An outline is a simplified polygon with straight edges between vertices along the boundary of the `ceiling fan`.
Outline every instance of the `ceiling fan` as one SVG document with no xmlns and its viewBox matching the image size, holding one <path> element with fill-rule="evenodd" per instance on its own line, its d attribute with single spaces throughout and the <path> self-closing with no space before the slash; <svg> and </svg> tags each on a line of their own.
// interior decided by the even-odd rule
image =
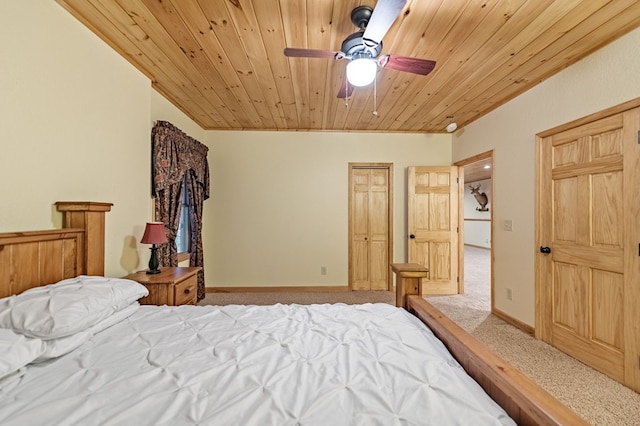
<svg viewBox="0 0 640 426">
<path fill-rule="evenodd" d="M 349 61 L 346 68 L 347 77 L 338 94 L 337 98 L 346 98 L 351 95 L 354 87 L 360 87 L 369 85 L 374 81 L 378 68 L 388 68 L 421 75 L 426 75 L 434 69 L 436 61 L 388 54 L 380 56 L 382 49 L 382 39 L 406 4 L 406 0 L 379 0 L 374 10 L 368 6 L 359 6 L 351 11 L 351 21 L 360 30 L 345 38 L 339 51 L 334 51 L 298 48 L 284 48 L 284 54 L 289 57 L 321 58 L 334 59 L 345 59 Z"/>
</svg>

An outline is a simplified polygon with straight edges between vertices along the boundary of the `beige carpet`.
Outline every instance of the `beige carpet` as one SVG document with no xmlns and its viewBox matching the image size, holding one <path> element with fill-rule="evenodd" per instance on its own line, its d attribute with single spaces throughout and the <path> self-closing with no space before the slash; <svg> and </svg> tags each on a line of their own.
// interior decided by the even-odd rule
<svg viewBox="0 0 640 426">
<path fill-rule="evenodd" d="M 561 352 L 547 344 L 536 339 L 490 314 L 490 265 L 489 250 L 465 246 L 465 295 L 427 297 L 427 300 L 482 342 L 592 424 L 597 425 L 640 425 L 640 394 L 637 393 Z"/>
<path fill-rule="evenodd" d="M 465 246 L 465 295 L 426 297 L 429 301 L 463 328 L 583 417 L 592 425 L 640 425 L 640 395 L 546 344 L 541 342 L 490 314 L 490 279 L 489 250 Z M 371 302 L 395 304 L 395 295 L 391 292 L 257 292 L 253 293 L 210 293 L 198 304 L 203 305 L 251 304 L 262 305 L 281 303 L 311 304 L 316 303 L 342 303 L 355 304 Z"/>
<path fill-rule="evenodd" d="M 256 305 L 270 305 L 279 303 L 286 304 L 314 304 L 337 303 L 355 304 L 370 303 L 384 303 L 395 304 L 395 293 L 387 291 L 359 291 L 357 292 L 259 292 L 231 293 L 207 293 L 204 299 L 199 302 L 199 305 L 226 305 L 233 304 Z"/>
</svg>

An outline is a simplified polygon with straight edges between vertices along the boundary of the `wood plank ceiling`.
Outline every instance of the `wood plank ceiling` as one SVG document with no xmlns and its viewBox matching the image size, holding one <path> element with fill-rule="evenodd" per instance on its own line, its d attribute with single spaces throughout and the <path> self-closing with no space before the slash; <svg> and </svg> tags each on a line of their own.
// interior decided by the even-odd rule
<svg viewBox="0 0 640 426">
<path fill-rule="evenodd" d="M 492 178 L 491 163 L 491 159 L 485 159 L 480 161 L 465 165 L 464 168 L 464 183 L 472 183 L 483 180 Z"/>
<path fill-rule="evenodd" d="M 431 74 L 423 76 L 386 69 L 379 71 L 376 87 L 357 88 L 347 104 L 336 96 L 344 78 L 346 60 L 288 58 L 282 53 L 285 47 L 339 50 L 343 39 L 357 30 L 350 21 L 350 10 L 361 4 L 376 6 L 374 0 L 58 0 L 67 10 L 152 80 L 153 87 L 205 129 L 334 130 L 344 131 L 443 132 L 451 115 L 461 128 L 587 55 L 640 25 L 640 1 L 630 0 L 409 0 L 383 40 L 383 52 L 434 60 L 438 63 Z"/>
</svg>

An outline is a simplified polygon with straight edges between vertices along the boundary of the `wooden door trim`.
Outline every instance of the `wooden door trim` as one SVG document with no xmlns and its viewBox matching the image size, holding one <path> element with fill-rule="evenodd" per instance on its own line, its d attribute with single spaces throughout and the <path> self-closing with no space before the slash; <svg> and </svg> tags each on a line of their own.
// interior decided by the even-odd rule
<svg viewBox="0 0 640 426">
<path fill-rule="evenodd" d="M 638 145 L 640 134 L 640 114 L 633 112 L 629 109 L 623 113 L 625 135 L 624 140 L 627 145 L 625 150 L 623 167 L 625 171 L 624 187 L 634 189 L 626 190 L 624 210 L 629 212 L 624 219 L 625 236 L 624 243 L 628 249 L 625 254 L 624 265 L 624 275 L 627 283 L 640 283 L 640 253 L 635 251 L 636 243 L 640 249 L 640 228 L 637 224 L 637 219 L 640 214 L 640 195 L 637 186 L 640 181 L 640 153 Z M 640 393 L 640 369 L 637 362 L 640 358 L 640 313 L 638 309 L 640 305 L 640 291 L 628 292 L 626 287 L 623 308 L 627 315 L 625 326 L 625 360 L 624 369 L 625 373 L 624 380 L 625 384 Z"/>
<path fill-rule="evenodd" d="M 626 102 L 603 110 L 555 127 L 541 132 L 536 135 L 536 140 L 548 137 L 561 132 L 577 127 L 614 115 L 633 109 L 640 107 L 640 97 Z"/>
<path fill-rule="evenodd" d="M 490 216 L 490 236 L 491 240 L 490 255 L 490 272 L 491 276 L 490 285 L 490 296 L 491 312 L 495 314 L 494 258 L 494 249 L 495 241 L 494 234 L 495 230 L 494 215 L 496 207 L 496 201 L 495 182 L 494 175 L 495 171 L 494 150 L 490 150 L 453 163 L 460 168 L 459 176 L 460 180 L 459 220 L 460 224 L 459 247 L 459 273 L 460 279 L 459 292 L 462 293 L 464 289 L 464 181 L 464 166 L 486 159 L 491 159 L 491 195 L 492 193 Z"/>
<path fill-rule="evenodd" d="M 494 157 L 493 156 L 493 150 L 489 150 L 489 151 L 484 152 L 462 160 L 460 160 L 454 163 L 455 166 L 463 167 L 470 164 L 486 159 Z"/>
<path fill-rule="evenodd" d="M 388 291 L 393 290 L 393 273 L 391 269 L 391 264 L 394 258 L 393 251 L 394 244 L 393 239 L 394 231 L 393 227 L 394 223 L 393 214 L 394 189 L 393 184 L 393 163 L 376 163 L 350 162 L 348 165 L 348 290 L 353 291 L 352 272 L 352 222 L 353 218 L 352 205 L 352 200 L 353 194 L 351 189 L 353 185 L 352 170 L 357 168 L 370 169 L 387 169 L 388 173 L 388 201 L 387 205 L 388 211 L 388 233 L 387 248 L 388 258 L 387 275 Z"/>
</svg>

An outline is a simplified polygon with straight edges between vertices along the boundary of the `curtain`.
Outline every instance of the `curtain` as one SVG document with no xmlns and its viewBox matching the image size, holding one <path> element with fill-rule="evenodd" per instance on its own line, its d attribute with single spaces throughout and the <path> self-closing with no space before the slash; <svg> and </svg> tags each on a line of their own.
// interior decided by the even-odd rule
<svg viewBox="0 0 640 426">
<path fill-rule="evenodd" d="M 183 132 L 169 122 L 157 121 L 152 130 L 152 194 L 155 198 L 155 220 L 164 222 L 169 243 L 159 247 L 158 253 L 161 266 L 177 266 L 178 262 L 175 240 L 179 225 L 183 185 L 185 178 L 192 213 L 190 243 L 191 247 L 190 266 L 199 266 L 204 268 L 204 261 L 202 246 L 202 222 L 203 202 L 210 197 L 209 170 L 207 157 L 208 147 Z M 205 297 L 204 276 L 204 269 L 198 273 L 198 301 Z"/>
</svg>

